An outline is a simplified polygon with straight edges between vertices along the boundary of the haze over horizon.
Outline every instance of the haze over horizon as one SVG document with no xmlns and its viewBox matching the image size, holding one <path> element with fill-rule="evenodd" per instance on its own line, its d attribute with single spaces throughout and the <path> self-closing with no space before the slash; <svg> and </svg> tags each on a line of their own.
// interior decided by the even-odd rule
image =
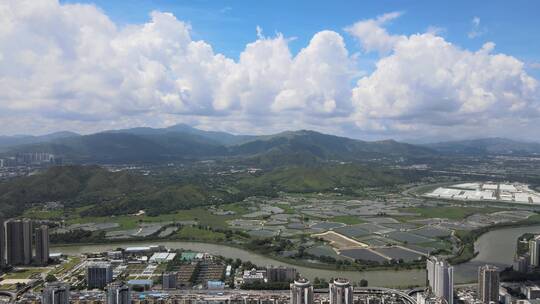
<svg viewBox="0 0 540 304">
<path fill-rule="evenodd" d="M 47 133 L 29 134 L 0 135 L 0 138 L 12 138 L 32 136 L 51 138 L 64 138 L 74 136 L 81 136 L 98 134 L 104 132 L 125 131 L 136 130 L 142 128 L 149 128 L 157 130 L 162 129 L 174 129 L 170 132 L 190 133 L 186 131 L 173 130 L 179 126 L 183 129 L 188 128 L 205 132 L 220 132 L 237 136 L 253 136 L 253 139 L 267 136 L 271 136 L 289 132 L 296 133 L 304 131 L 313 131 L 328 135 L 338 136 L 356 140 L 371 141 L 379 141 L 396 140 L 390 137 L 386 138 L 379 138 L 373 139 L 362 137 L 362 134 L 357 134 L 357 136 L 351 136 L 327 133 L 307 129 L 285 130 L 274 133 L 263 133 L 259 134 L 243 133 L 234 133 L 218 130 L 209 130 L 201 129 L 181 123 L 171 125 L 162 127 L 141 127 L 135 126 L 131 128 L 119 129 L 109 129 L 99 130 L 95 132 L 81 132 L 79 133 L 68 130 L 64 130 Z M 400 142 L 419 145 L 426 144 L 449 143 L 464 141 L 498 140 L 500 139 L 510 144 L 512 140 L 517 142 L 526 143 L 540 143 L 540 140 L 535 138 L 529 139 L 514 139 L 494 136 L 492 137 L 471 137 L 449 138 L 438 140 L 432 139 L 414 138 L 412 139 L 405 138 L 399 140 Z"/>
<path fill-rule="evenodd" d="M 43 134 L 59 131 L 72 131 L 84 134 L 107 130 L 146 126 L 158 128 L 183 123 L 205 130 L 257 135 L 304 129 L 361 139 L 393 139 L 412 142 L 438 141 L 487 137 L 505 137 L 536 141 L 540 119 L 540 34 L 534 30 L 540 23 L 534 16 L 540 9 L 540 4 L 523 1 L 470 5 L 464 1 L 454 2 L 449 8 L 427 3 L 311 3 L 272 2 L 248 7 L 240 2 L 221 1 L 205 2 L 142 1 L 136 5 L 123 1 L 64 1 L 46 0 L 24 1 L 8 0 L 0 4 L 0 120 L 3 126 L 0 135 Z"/>
</svg>

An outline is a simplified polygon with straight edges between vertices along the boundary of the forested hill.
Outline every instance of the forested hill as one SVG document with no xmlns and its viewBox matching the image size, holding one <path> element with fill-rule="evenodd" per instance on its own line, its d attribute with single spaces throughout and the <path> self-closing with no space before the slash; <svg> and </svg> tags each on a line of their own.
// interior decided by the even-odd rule
<svg viewBox="0 0 540 304">
<path fill-rule="evenodd" d="M 294 165 L 310 165 L 333 161 L 410 160 L 414 162 L 447 157 L 472 157 L 498 155 L 536 156 L 540 154 L 540 143 L 519 141 L 502 138 L 487 138 L 416 145 L 389 140 L 366 141 L 331 135 L 309 130 L 289 131 L 271 135 L 235 135 L 230 133 L 201 130 L 182 124 L 164 128 L 151 128 L 145 127 L 117 130 L 111 130 L 88 135 L 81 135 L 70 132 L 60 132 L 42 136 L 0 136 L 0 159 L 21 153 L 38 152 L 50 152 L 70 164 L 154 163 L 174 161 L 218 159 L 230 159 L 267 168 Z"/>
<path fill-rule="evenodd" d="M 112 172 L 96 166 L 62 166 L 51 168 L 42 173 L 31 176 L 15 179 L 8 182 L 0 183 L 0 209 L 4 217 L 19 215 L 33 204 L 51 201 L 62 201 L 66 207 L 75 209 L 80 207 L 91 206 L 96 208 L 81 208 L 83 215 L 108 215 L 132 213 L 142 209 L 148 210 L 150 214 L 188 208 L 212 202 L 209 197 L 213 192 L 200 186 L 188 183 L 176 186 L 173 182 L 164 185 L 151 178 L 127 172 Z"/>
<path fill-rule="evenodd" d="M 339 165 L 334 164 L 315 167 L 306 167 L 298 166 L 282 168 L 255 174 L 245 173 L 230 177 L 206 173 L 195 170 L 173 175 L 165 174 L 154 176 L 145 176 L 125 171 L 119 172 L 112 172 L 97 166 L 66 166 L 54 167 L 35 175 L 14 179 L 0 184 L 0 217 L 10 217 L 20 215 L 34 204 L 41 204 L 51 201 L 61 201 L 65 207 L 84 216 L 94 216 L 128 214 L 144 209 L 150 216 L 205 205 L 218 205 L 223 203 L 240 201 L 247 197 L 257 195 L 274 196 L 278 191 L 295 192 L 310 192 L 333 191 L 338 187 L 343 193 L 358 194 L 366 187 L 383 186 L 393 186 L 413 180 L 417 177 L 405 176 L 403 172 L 396 170 L 385 170 L 350 164 Z"/>
<path fill-rule="evenodd" d="M 7 153 L 47 152 L 52 153 L 70 163 L 111 163 L 158 162 L 191 159 L 228 158 L 255 160 L 257 164 L 273 166 L 296 164 L 301 165 L 308 159 L 312 162 L 335 160 L 349 161 L 379 158 L 414 158 L 435 155 L 434 151 L 427 148 L 389 140 L 369 142 L 304 130 L 257 137 L 228 135 L 211 132 L 181 131 L 185 128 L 171 128 L 164 129 L 140 128 L 105 132 L 89 135 L 55 139 L 39 143 L 10 147 Z"/>
</svg>

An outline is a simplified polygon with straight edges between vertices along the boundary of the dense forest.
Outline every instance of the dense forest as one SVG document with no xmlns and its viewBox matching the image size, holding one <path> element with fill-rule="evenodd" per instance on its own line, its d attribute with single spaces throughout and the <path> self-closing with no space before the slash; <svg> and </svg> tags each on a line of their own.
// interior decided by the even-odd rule
<svg viewBox="0 0 540 304">
<path fill-rule="evenodd" d="M 366 187 L 391 186 L 420 178 L 397 170 L 379 169 L 353 164 L 320 164 L 316 166 L 298 166 L 279 168 L 255 174 L 242 174 L 232 177 L 195 170 L 187 170 L 180 174 L 158 174 L 146 176 L 127 171 L 113 172 L 98 166 L 57 166 L 37 174 L 0 183 L 0 205 L 2 216 L 7 217 L 20 215 L 25 210 L 33 205 L 53 201 L 61 201 L 66 208 L 77 210 L 83 216 L 121 215 L 145 210 L 149 216 L 207 205 L 215 205 L 240 201 L 247 197 L 260 195 L 275 196 L 279 191 L 292 192 L 309 192 L 332 191 L 338 187 L 342 192 L 354 194 Z M 80 208 L 92 205 L 94 208 Z"/>
</svg>

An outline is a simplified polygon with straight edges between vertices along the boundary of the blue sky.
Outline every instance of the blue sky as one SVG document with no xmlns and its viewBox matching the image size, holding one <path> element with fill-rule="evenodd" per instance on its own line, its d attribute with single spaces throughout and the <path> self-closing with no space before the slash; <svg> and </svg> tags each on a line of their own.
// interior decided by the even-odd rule
<svg viewBox="0 0 540 304">
<path fill-rule="evenodd" d="M 296 38 L 290 42 L 291 51 L 297 52 L 304 47 L 315 33 L 327 29 L 342 32 L 345 27 L 359 20 L 371 18 L 389 12 L 397 11 L 404 12 L 404 16 L 394 21 L 388 26 L 389 30 L 402 34 L 412 34 L 426 31 L 430 26 L 442 29 L 441 34 L 449 41 L 467 49 L 477 49 L 487 41 L 495 41 L 497 51 L 515 56 L 527 63 L 540 62 L 540 1 L 384 1 L 260 1 L 221 1 L 137 0 L 115 0 L 80 1 L 61 1 L 65 3 L 93 3 L 105 11 L 109 17 L 119 24 L 142 23 L 148 21 L 150 12 L 155 10 L 172 13 L 179 19 L 190 23 L 193 28 L 193 38 L 208 41 L 217 52 L 236 59 L 247 43 L 256 40 L 256 27 L 260 26 L 266 35 L 273 35 L 278 32 L 289 38 Z M 481 35 L 473 39 L 468 37 L 474 16 L 480 18 L 480 27 Z M 356 41 L 348 35 L 343 35 L 351 52 L 359 51 Z M 540 72 L 532 71 L 538 76 Z"/>
<path fill-rule="evenodd" d="M 7 0 L 0 2 L 0 120 L 4 127 L 0 134 L 38 134 L 66 130 L 87 134 L 104 130 L 144 126 L 163 127 L 178 123 L 185 123 L 199 128 L 242 134 L 267 134 L 289 130 L 306 129 L 363 139 L 393 139 L 413 141 L 434 141 L 495 136 L 534 140 L 540 132 L 540 1 L 192 1 L 140 0 L 136 1 L 86 0 Z"/>
</svg>

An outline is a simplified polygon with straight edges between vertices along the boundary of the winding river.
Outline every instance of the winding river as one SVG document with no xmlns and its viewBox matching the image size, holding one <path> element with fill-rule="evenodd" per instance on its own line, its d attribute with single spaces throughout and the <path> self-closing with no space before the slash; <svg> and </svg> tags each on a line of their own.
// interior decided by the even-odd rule
<svg viewBox="0 0 540 304">
<path fill-rule="evenodd" d="M 86 252 L 100 252 L 120 247 L 128 247 L 145 245 L 160 244 L 172 249 L 186 249 L 220 255 L 231 258 L 239 258 L 245 261 L 250 261 L 257 265 L 266 265 L 270 264 L 296 267 L 301 274 L 311 279 L 317 277 L 329 279 L 333 277 L 344 277 L 355 282 L 366 278 L 371 286 L 392 287 L 404 287 L 412 285 L 425 285 L 425 270 L 421 269 L 394 271 L 396 270 L 368 271 L 364 272 L 356 271 L 345 271 L 325 270 L 293 265 L 282 262 L 248 251 L 223 245 L 192 242 L 170 241 L 148 241 L 137 243 L 117 243 L 94 245 L 83 245 L 57 246 L 52 248 L 52 252 L 60 252 L 70 255 L 80 254 Z M 503 267 L 511 265 L 516 248 L 516 241 L 519 236 L 527 232 L 540 233 L 540 225 L 535 226 L 499 229 L 483 234 L 475 243 L 475 250 L 480 252 L 473 260 L 455 267 L 454 275 L 455 283 L 468 283 L 476 280 L 478 266 L 488 263 Z"/>
</svg>

